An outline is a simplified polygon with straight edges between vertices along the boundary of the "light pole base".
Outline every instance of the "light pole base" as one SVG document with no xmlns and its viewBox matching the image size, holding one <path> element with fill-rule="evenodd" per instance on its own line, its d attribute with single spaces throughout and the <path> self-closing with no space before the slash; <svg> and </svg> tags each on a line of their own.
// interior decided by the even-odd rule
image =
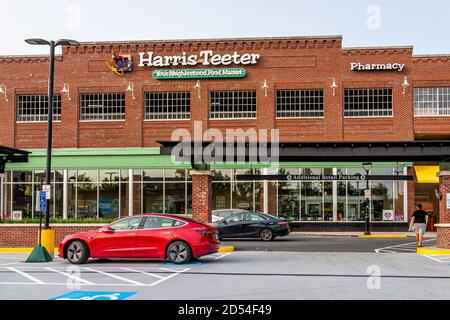
<svg viewBox="0 0 450 320">
<path fill-rule="evenodd" d="M 36 246 L 26 261 L 28 263 L 39 263 L 50 262 L 54 260 L 52 258 L 44 246 Z"/>
</svg>

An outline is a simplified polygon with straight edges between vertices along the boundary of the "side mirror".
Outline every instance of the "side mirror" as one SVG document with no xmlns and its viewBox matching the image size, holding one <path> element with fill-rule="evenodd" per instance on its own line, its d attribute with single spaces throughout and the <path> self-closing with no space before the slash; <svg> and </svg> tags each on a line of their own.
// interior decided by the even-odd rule
<svg viewBox="0 0 450 320">
<path fill-rule="evenodd" d="M 225 219 L 220 222 L 226 225 L 229 223 L 225 220 Z"/>
<path fill-rule="evenodd" d="M 101 228 L 100 231 L 100 232 L 105 233 L 114 233 L 115 230 L 112 228 L 108 226 L 105 226 Z"/>
</svg>

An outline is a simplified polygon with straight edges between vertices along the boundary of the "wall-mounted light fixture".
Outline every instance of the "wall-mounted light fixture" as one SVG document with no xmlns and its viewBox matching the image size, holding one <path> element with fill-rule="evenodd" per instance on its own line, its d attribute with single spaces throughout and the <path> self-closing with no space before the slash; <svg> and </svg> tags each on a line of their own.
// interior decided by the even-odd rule
<svg viewBox="0 0 450 320">
<path fill-rule="evenodd" d="M 126 90 L 130 92 L 131 92 L 133 100 L 134 98 L 135 100 L 134 88 L 134 84 L 130 82 L 129 82 L 128 86 Z"/>
<path fill-rule="evenodd" d="M 2 84 L 0 86 L 0 94 L 4 94 L 5 98 L 5 101 L 8 102 L 10 101 L 7 98 L 7 90 L 6 85 Z"/>
<path fill-rule="evenodd" d="M 67 97 L 69 101 L 71 101 L 70 92 L 70 88 L 68 84 L 66 83 L 64 83 L 63 88 L 60 92 L 64 94 L 67 94 Z"/>
<path fill-rule="evenodd" d="M 198 98 L 201 98 L 201 87 L 200 80 L 197 80 L 196 85 L 194 87 L 195 91 L 196 89 L 198 93 Z"/>
<path fill-rule="evenodd" d="M 263 89 L 265 93 L 265 96 L 267 99 L 269 87 L 267 83 L 267 80 L 264 80 L 264 85 L 263 83 L 262 89 Z"/>
<path fill-rule="evenodd" d="M 330 87 L 333 91 L 333 96 L 337 95 L 336 94 L 336 90 L 338 87 L 337 82 L 336 84 L 336 80 L 337 79 L 333 78 L 333 81 Z"/>
<path fill-rule="evenodd" d="M 404 81 L 402 85 L 403 89 L 403 93 L 405 96 L 406 92 L 407 89 L 410 85 L 406 76 L 405 75 Z"/>
</svg>

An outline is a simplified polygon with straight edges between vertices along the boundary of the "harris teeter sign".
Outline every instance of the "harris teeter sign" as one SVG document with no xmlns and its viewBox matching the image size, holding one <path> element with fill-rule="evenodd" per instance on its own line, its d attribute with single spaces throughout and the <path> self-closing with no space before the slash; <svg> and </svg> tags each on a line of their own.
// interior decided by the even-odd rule
<svg viewBox="0 0 450 320">
<path fill-rule="evenodd" d="M 246 70 L 243 68 L 215 68 L 213 69 L 187 69 L 165 70 L 156 70 L 151 73 L 154 79 L 161 80 L 199 79 L 229 78 L 242 78 L 246 76 Z"/>
</svg>

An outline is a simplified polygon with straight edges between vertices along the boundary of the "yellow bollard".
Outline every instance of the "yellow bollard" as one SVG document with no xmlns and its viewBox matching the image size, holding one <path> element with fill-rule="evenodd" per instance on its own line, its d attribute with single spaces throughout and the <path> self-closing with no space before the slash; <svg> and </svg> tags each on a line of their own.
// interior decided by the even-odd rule
<svg viewBox="0 0 450 320">
<path fill-rule="evenodd" d="M 55 231 L 51 229 L 42 229 L 42 236 L 41 241 L 43 248 L 44 246 L 52 258 L 54 258 L 55 240 Z"/>
</svg>

